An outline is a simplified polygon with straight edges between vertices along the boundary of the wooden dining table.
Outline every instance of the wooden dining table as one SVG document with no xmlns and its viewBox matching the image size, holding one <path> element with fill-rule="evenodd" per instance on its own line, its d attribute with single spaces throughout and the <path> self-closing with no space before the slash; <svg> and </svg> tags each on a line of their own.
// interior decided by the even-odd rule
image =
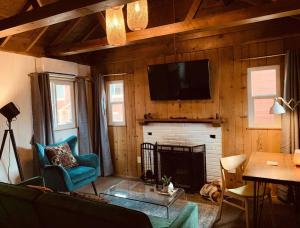
<svg viewBox="0 0 300 228">
<path fill-rule="evenodd" d="M 263 201 L 264 197 L 258 197 L 259 192 L 263 187 L 265 193 L 266 185 L 267 183 L 280 184 L 291 186 L 295 191 L 299 192 L 300 186 L 300 167 L 296 166 L 293 162 L 293 157 L 291 154 L 281 153 L 259 152 L 252 153 L 244 171 L 242 178 L 247 181 L 253 181 L 254 183 L 253 193 L 254 197 L 253 202 L 253 227 L 259 227 L 261 214 L 263 207 Z M 295 207 L 297 215 L 299 212 L 299 199 L 295 200 L 296 204 Z M 295 216 L 299 220 L 300 216 Z M 297 221 L 297 224 L 300 224 L 300 221 Z M 299 197 L 297 193 L 295 195 Z M 263 199 L 260 202 L 259 199 Z"/>
</svg>

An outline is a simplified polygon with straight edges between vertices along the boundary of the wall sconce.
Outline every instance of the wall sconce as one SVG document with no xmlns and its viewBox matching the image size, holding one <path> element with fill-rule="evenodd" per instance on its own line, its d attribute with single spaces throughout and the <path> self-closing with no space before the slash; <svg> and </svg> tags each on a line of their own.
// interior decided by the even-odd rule
<svg viewBox="0 0 300 228">
<path fill-rule="evenodd" d="M 300 99 L 299 101 L 295 101 L 293 98 L 289 101 L 287 102 L 284 98 L 280 97 L 275 97 L 274 100 L 274 102 L 271 108 L 269 113 L 272 114 L 282 114 L 286 113 L 286 111 L 284 107 L 279 103 L 279 100 L 283 102 L 283 104 L 287 107 L 292 111 L 295 111 L 296 107 L 300 104 Z"/>
</svg>

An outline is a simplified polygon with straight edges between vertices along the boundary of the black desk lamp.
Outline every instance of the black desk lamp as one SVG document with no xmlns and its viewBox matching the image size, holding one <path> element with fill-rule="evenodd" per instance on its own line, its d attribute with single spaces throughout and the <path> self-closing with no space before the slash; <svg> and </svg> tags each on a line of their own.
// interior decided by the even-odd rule
<svg viewBox="0 0 300 228">
<path fill-rule="evenodd" d="M 11 102 L 1 108 L 0 111 L 0 112 L 3 116 L 7 118 L 8 128 L 9 129 L 6 129 L 4 133 L 2 142 L 0 150 L 0 161 L 1 159 L 8 132 L 9 133 L 13 148 L 17 164 L 21 181 L 25 180 L 24 179 L 24 177 L 22 167 L 21 165 L 19 156 L 17 152 L 17 148 L 13 131 L 11 128 L 11 123 L 14 118 L 16 118 L 16 116 L 20 114 L 20 112 L 13 102 Z"/>
</svg>

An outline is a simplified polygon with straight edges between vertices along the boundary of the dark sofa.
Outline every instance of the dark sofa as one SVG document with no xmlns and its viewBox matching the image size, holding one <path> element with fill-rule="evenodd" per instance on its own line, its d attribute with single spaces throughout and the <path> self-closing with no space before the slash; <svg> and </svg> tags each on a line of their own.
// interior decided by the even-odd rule
<svg viewBox="0 0 300 228">
<path fill-rule="evenodd" d="M 75 198 L 64 194 L 47 192 L 45 193 L 39 190 L 33 189 L 23 186 L 0 183 L 0 227 L 3 228 L 42 228 L 53 228 L 86 227 L 103 227 L 111 228 L 118 227 L 143 228 L 154 227 L 161 228 L 166 227 L 177 228 L 198 228 L 198 209 L 196 204 L 190 203 L 184 208 L 177 218 L 173 221 L 166 219 L 147 215 L 141 212 L 109 204 Z M 22 184 L 35 184 L 30 182 Z M 35 178 L 35 182 L 40 181 Z"/>
</svg>

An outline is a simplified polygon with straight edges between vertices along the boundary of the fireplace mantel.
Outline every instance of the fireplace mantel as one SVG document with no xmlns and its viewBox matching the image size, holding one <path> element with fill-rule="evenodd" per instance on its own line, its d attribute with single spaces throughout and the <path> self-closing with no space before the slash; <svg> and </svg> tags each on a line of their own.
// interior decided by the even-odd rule
<svg viewBox="0 0 300 228">
<path fill-rule="evenodd" d="M 143 119 L 139 120 L 140 125 L 146 125 L 150 123 L 211 123 L 213 127 L 220 127 L 222 123 L 224 123 L 225 122 L 221 119 L 208 118 L 196 119 L 181 118 L 177 118 L 161 119 L 150 118 L 148 119 Z"/>
</svg>

